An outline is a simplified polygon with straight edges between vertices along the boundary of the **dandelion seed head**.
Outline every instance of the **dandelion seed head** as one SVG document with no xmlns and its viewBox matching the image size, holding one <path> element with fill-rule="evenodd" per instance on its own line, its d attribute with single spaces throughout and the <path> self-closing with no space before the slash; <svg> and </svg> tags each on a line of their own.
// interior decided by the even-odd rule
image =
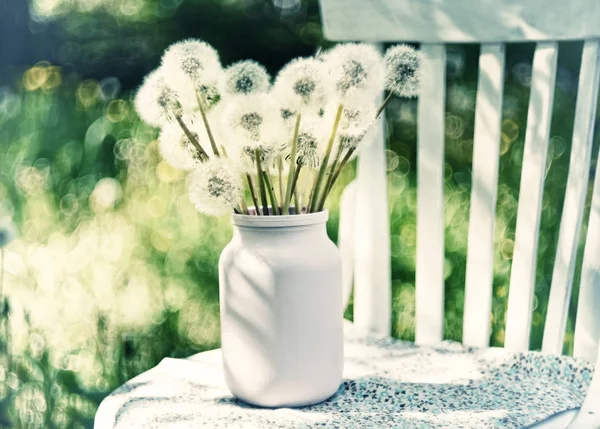
<svg viewBox="0 0 600 429">
<path fill-rule="evenodd" d="M 376 105 L 373 103 L 364 103 L 346 106 L 343 111 L 338 130 L 338 135 L 336 141 L 336 146 L 341 145 L 343 150 L 351 150 L 355 151 L 364 138 L 368 131 L 372 126 L 376 119 Z"/>
<path fill-rule="evenodd" d="M 312 58 L 297 58 L 286 65 L 279 73 L 276 79 L 273 89 L 274 94 L 280 101 L 288 104 L 292 111 L 303 111 L 309 109 L 314 109 L 316 105 L 327 99 L 330 91 L 330 86 L 327 72 L 322 61 Z"/>
<path fill-rule="evenodd" d="M 339 144 L 341 144 L 343 149 L 352 150 L 356 150 L 359 144 L 363 139 L 366 133 L 367 132 L 363 132 L 355 135 L 344 133 L 340 134 L 339 139 Z"/>
<path fill-rule="evenodd" d="M 298 151 L 297 162 L 299 165 L 306 166 L 310 168 L 317 168 L 320 164 L 320 152 L 319 154 L 320 145 L 315 135 L 303 132 L 298 134 Z"/>
<path fill-rule="evenodd" d="M 222 76 L 223 72 L 217 51 L 210 45 L 199 40 L 190 39 L 175 43 L 166 50 L 162 58 L 162 64 L 169 83 L 181 96 L 181 102 L 186 110 L 194 110 L 197 106 L 197 93 L 209 108 L 218 101 L 218 83 Z"/>
<path fill-rule="evenodd" d="M 268 170 L 274 166 L 277 156 L 281 154 L 281 147 L 273 144 L 257 142 L 248 142 L 242 143 L 232 144 L 228 151 L 228 157 L 237 170 L 243 173 L 256 173 L 256 153 L 257 151 L 262 170 Z"/>
<path fill-rule="evenodd" d="M 288 134 L 289 138 L 291 138 L 294 129 L 297 116 L 300 111 L 292 105 L 294 103 L 290 103 L 285 100 L 282 100 L 278 98 L 274 98 L 278 104 L 277 109 L 278 107 L 279 112 L 279 118 Z"/>
<path fill-rule="evenodd" d="M 206 43 L 199 40 L 190 39 L 175 43 L 166 50 L 162 58 L 162 64 L 169 73 L 173 73 L 173 77 L 183 75 L 193 82 L 197 86 L 215 84 L 222 72 L 222 69 L 217 51 L 213 47 Z"/>
<path fill-rule="evenodd" d="M 384 59 L 386 67 L 385 82 L 385 88 L 399 97 L 414 97 L 418 95 L 419 87 L 422 75 L 421 67 L 422 59 L 422 54 L 411 46 L 405 45 L 398 45 L 387 49 Z"/>
<path fill-rule="evenodd" d="M 377 49 L 371 45 L 362 43 L 340 44 L 324 55 L 325 63 L 329 70 L 334 87 L 343 103 L 349 98 L 363 98 L 374 99 L 382 92 L 384 87 L 385 67 L 381 56 Z"/>
<path fill-rule="evenodd" d="M 254 134 L 259 135 L 260 133 L 260 127 L 264 121 L 264 117 L 256 111 L 245 113 L 240 117 L 240 126 L 245 130 Z"/>
<path fill-rule="evenodd" d="M 200 153 L 185 134 L 177 123 L 168 123 L 162 129 L 159 138 L 159 153 L 166 162 L 173 167 L 182 170 L 190 170 L 196 167 L 201 160 Z M 205 128 L 201 120 L 184 116 L 183 120 L 196 138 L 205 152 L 210 153 L 210 149 L 206 147 L 208 139 Z"/>
<path fill-rule="evenodd" d="M 190 77 L 199 75 L 203 72 L 204 68 L 201 61 L 197 58 L 189 56 L 191 57 L 186 57 L 182 58 L 180 66 L 182 71 Z"/>
<path fill-rule="evenodd" d="M 287 142 L 289 131 L 282 120 L 280 108 L 271 95 L 263 93 L 259 93 L 242 96 L 233 97 L 223 106 L 222 129 L 227 132 L 227 139 L 230 143 L 228 150 L 232 152 L 230 157 L 240 160 L 242 169 L 246 171 L 254 171 L 255 150 L 258 150 L 261 163 L 269 164 L 280 152 L 282 144 Z"/>
<path fill-rule="evenodd" d="M 283 108 L 281 110 L 281 115 L 282 119 L 287 120 L 295 116 L 295 111 L 294 113 L 291 109 Z"/>
<path fill-rule="evenodd" d="M 216 85 L 201 85 L 197 90 L 198 96 L 204 103 L 208 110 L 217 105 L 221 98 L 221 94 L 218 89 Z M 198 100 L 196 99 L 192 110 L 196 110 Z M 187 103 L 190 103 L 189 99 Z"/>
<path fill-rule="evenodd" d="M 368 77 L 368 75 L 363 65 L 359 62 L 355 60 L 350 60 L 342 65 L 344 79 L 339 81 L 336 83 L 338 90 L 347 91 L 353 87 L 358 87 L 365 84 Z"/>
<path fill-rule="evenodd" d="M 231 95 L 240 94 L 245 95 L 262 92 L 267 92 L 270 87 L 270 77 L 265 68 L 257 62 L 249 60 L 245 60 L 233 64 L 225 70 L 224 80 L 222 92 Z"/>
<path fill-rule="evenodd" d="M 317 85 L 315 80 L 307 77 L 303 77 L 295 81 L 293 85 L 293 92 L 305 100 L 310 98 L 314 92 Z"/>
<path fill-rule="evenodd" d="M 183 111 L 179 96 L 176 90 L 167 85 L 167 81 L 164 74 L 164 70 L 160 68 L 147 75 L 137 93 L 135 99 L 135 107 L 141 119 L 148 124 L 159 127 L 168 122 L 173 120 L 177 115 L 181 115 Z"/>
<path fill-rule="evenodd" d="M 212 216 L 219 216 L 224 215 L 231 211 L 235 205 L 237 205 L 242 196 L 242 181 L 239 173 L 231 163 L 225 158 L 213 158 L 195 167 L 190 175 L 188 186 L 189 198 L 199 212 Z"/>
<path fill-rule="evenodd" d="M 289 120 L 295 117 L 297 115 L 296 114 L 293 110 L 286 108 L 281 108 L 280 110 L 282 119 L 287 122 Z"/>
<path fill-rule="evenodd" d="M 267 142 L 272 142 L 281 138 L 283 125 L 280 111 L 274 99 L 270 95 L 261 93 L 244 96 L 238 96 L 229 100 L 223 111 L 223 127 L 230 132 L 232 139 L 242 142 L 246 141 L 263 144 Z"/>
<path fill-rule="evenodd" d="M 255 162 L 256 158 L 256 152 L 258 152 L 258 157 L 263 167 L 271 162 L 275 156 L 277 151 L 274 145 L 252 144 L 248 145 L 244 145 L 242 148 L 243 155 L 246 159 L 247 162 Z"/>
<path fill-rule="evenodd" d="M 315 168 L 319 166 L 321 159 L 324 154 L 331 129 L 323 118 L 316 115 L 302 117 L 299 130 L 297 144 L 297 164 L 310 168 Z M 288 157 L 291 148 L 291 143 L 285 152 Z"/>
<path fill-rule="evenodd" d="M 376 118 L 376 114 L 377 108 L 375 103 L 370 103 L 367 102 L 354 105 L 350 104 L 345 107 L 340 120 L 340 129 L 343 130 L 354 127 L 357 128 L 368 129 Z"/>
</svg>

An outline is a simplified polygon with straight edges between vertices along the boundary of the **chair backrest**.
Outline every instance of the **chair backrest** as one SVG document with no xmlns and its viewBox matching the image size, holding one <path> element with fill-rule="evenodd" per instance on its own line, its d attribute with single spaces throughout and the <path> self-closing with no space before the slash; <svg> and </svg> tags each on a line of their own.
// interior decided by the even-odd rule
<svg viewBox="0 0 600 429">
<path fill-rule="evenodd" d="M 543 341 L 543 351 L 560 354 L 562 350 L 580 232 L 589 178 L 600 71 L 600 1 L 591 0 L 320 0 L 325 36 L 334 41 L 419 42 L 424 56 L 425 79 L 419 101 L 418 122 L 417 175 L 418 186 L 416 280 L 416 343 L 433 343 L 443 339 L 444 285 L 444 146 L 446 43 L 481 43 L 476 106 L 463 333 L 463 343 L 474 346 L 489 346 L 493 274 L 494 226 L 498 181 L 506 43 L 536 42 L 532 70 L 530 95 L 505 333 L 505 347 L 518 351 L 528 350 L 529 345 L 542 200 L 558 55 L 558 40 L 585 40 L 580 72 L 570 165 Z M 595 359 L 600 332 L 600 174 L 596 174 L 584 256 L 575 334 L 574 355 L 590 359 Z M 389 330 L 382 318 L 390 315 L 381 308 L 390 306 L 389 285 L 376 271 L 386 263 L 356 260 L 355 286 L 355 317 L 372 317 L 364 325 L 382 331 Z M 385 171 L 382 145 L 375 145 L 359 160 L 358 179 L 372 181 L 365 189 L 374 189 L 371 185 L 386 186 L 376 171 Z M 385 192 L 375 193 L 371 191 L 358 196 L 369 199 L 358 206 L 387 209 Z M 359 303 L 356 282 L 366 281 L 374 275 L 379 276 L 377 282 L 370 280 L 371 294 L 365 305 Z M 366 237 L 357 237 L 359 245 L 374 249 L 389 248 L 389 239 L 365 246 Z M 379 219 L 377 226 L 361 228 L 380 236 L 388 224 Z M 363 216 L 362 223 L 372 221 L 376 215 L 372 212 Z M 374 294 L 383 294 L 383 300 L 373 298 Z M 369 268 L 357 266 L 371 263 Z"/>
</svg>

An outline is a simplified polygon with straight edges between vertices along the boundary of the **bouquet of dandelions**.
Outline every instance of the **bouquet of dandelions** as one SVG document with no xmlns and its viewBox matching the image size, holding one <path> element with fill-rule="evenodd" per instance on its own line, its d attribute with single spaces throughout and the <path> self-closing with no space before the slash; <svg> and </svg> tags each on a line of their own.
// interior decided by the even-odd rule
<svg viewBox="0 0 600 429">
<path fill-rule="evenodd" d="M 365 44 L 342 44 L 314 57 L 294 59 L 281 70 L 272 86 L 270 76 L 262 65 L 251 60 L 236 62 L 223 70 L 217 52 L 209 45 L 199 40 L 186 40 L 172 45 L 164 53 L 161 66 L 147 76 L 135 99 L 136 110 L 144 121 L 161 129 L 159 140 L 159 153 L 172 167 L 191 171 L 189 179 L 189 197 L 199 211 L 208 215 L 219 216 L 231 212 L 256 215 L 287 215 L 321 211 L 332 188 L 345 165 L 355 156 L 362 140 L 393 96 L 412 97 L 417 95 L 420 78 L 420 53 L 410 46 L 400 45 L 389 48 L 383 57 L 373 46 Z M 385 89 L 390 92 L 381 106 L 377 107 L 376 102 Z M 248 208 L 246 197 L 250 197 L 254 208 Z"/>
</svg>

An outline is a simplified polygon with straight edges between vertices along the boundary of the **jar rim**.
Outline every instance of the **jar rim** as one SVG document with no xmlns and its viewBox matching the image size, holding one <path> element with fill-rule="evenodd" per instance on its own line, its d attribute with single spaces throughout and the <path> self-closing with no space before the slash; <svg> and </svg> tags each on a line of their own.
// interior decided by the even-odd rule
<svg viewBox="0 0 600 429">
<path fill-rule="evenodd" d="M 328 217 L 328 210 L 323 210 L 323 211 L 312 213 L 301 213 L 303 214 L 261 216 L 240 214 L 232 214 L 231 221 L 234 226 L 257 228 L 288 227 L 304 226 L 327 223 Z M 254 212 L 254 207 L 249 207 L 250 211 Z"/>
</svg>

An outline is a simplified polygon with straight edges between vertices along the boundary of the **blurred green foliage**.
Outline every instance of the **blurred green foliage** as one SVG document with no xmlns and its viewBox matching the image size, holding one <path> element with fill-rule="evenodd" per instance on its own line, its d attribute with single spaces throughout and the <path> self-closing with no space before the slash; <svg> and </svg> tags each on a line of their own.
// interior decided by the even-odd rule
<svg viewBox="0 0 600 429">
<path fill-rule="evenodd" d="M 140 122 L 131 105 L 131 91 L 157 63 L 163 48 L 183 37 L 200 37 L 216 45 L 225 63 L 248 57 L 264 62 L 272 72 L 294 56 L 311 54 L 322 41 L 316 2 L 233 0 L 221 2 L 214 0 L 32 0 L 28 28 L 41 59 L 6 65 L 0 74 L 7 77 L 0 86 L 0 216 L 10 216 L 17 224 L 21 236 L 6 249 L 4 287 L 8 303 L 0 320 L 0 428 L 90 428 L 99 401 L 120 383 L 157 364 L 164 356 L 182 357 L 219 346 L 217 261 L 232 232 L 228 220 L 200 216 L 186 199 L 184 175 L 159 159 L 155 131 Z M 445 338 L 461 340 L 478 52 L 476 46 L 449 47 L 445 166 L 446 300 Z M 416 235 L 416 102 L 395 100 L 388 109 L 388 161 L 392 249 L 393 335 L 405 339 L 414 338 L 414 294 Z M 519 189 L 533 45 L 518 45 L 508 50 L 496 230 L 495 268 L 491 345 L 502 345 Z M 547 172 L 538 259 L 531 345 L 540 348 L 567 175 L 581 44 L 562 44 Z M 350 167 L 335 187 L 329 206 L 332 213 L 328 228 L 331 238 L 336 239 L 339 195 L 354 174 Z M 569 318 L 564 350 L 571 352 L 574 317 Z M 576 273 L 572 312 L 573 317 L 579 282 Z"/>
</svg>

